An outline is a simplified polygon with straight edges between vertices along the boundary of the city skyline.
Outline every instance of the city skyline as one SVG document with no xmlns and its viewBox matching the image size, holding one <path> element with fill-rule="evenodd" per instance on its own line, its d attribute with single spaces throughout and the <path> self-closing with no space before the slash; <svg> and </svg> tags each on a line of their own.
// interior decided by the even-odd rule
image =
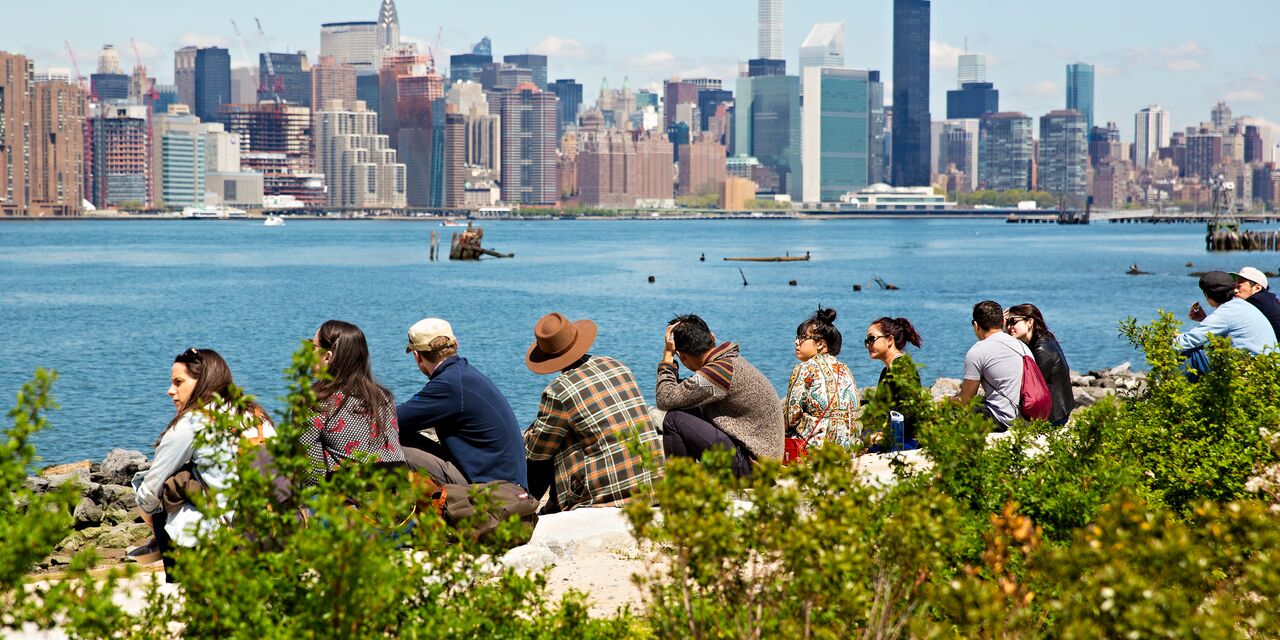
<svg viewBox="0 0 1280 640">
<path fill-rule="evenodd" d="M 1215 18 L 1196 15 L 1190 1 L 1167 2 L 1156 17 L 1139 7 L 1084 0 L 1048 21 L 1038 8 L 1003 0 L 976 0 L 961 7 L 939 2 L 933 9 L 931 44 L 931 101 L 936 118 L 948 90 L 956 88 L 957 59 L 967 43 L 969 52 L 988 54 L 988 79 L 1002 92 L 1002 108 L 1037 116 L 1065 106 L 1064 68 L 1074 61 L 1097 66 L 1095 124 L 1117 121 L 1125 139 L 1133 140 L 1133 114 L 1149 104 L 1161 104 L 1169 113 L 1174 131 L 1209 120 L 1213 104 L 1224 99 L 1236 112 L 1280 124 L 1280 76 L 1268 69 L 1280 55 L 1280 45 L 1268 42 L 1267 20 L 1222 20 L 1222 28 L 1213 28 Z M 635 20 L 607 20 L 607 14 L 591 15 L 566 5 L 529 14 L 524 7 L 508 0 L 497 0 L 486 15 L 511 15 L 486 21 L 460 7 L 400 3 L 398 7 L 402 38 L 434 48 L 437 30 L 442 29 L 437 67 L 446 68 L 448 54 L 463 52 L 483 36 L 492 38 L 496 56 L 534 52 L 550 56 L 549 79 L 573 78 L 584 84 L 584 102 L 593 103 L 603 77 L 616 88 L 626 77 L 633 88 L 660 89 L 663 78 L 713 76 L 731 83 L 740 65 L 757 52 L 757 3 L 744 1 L 736 12 L 705 5 L 679 5 L 680 11 L 664 11 L 662 1 L 648 5 L 655 16 L 682 15 L 683 21 L 663 21 L 659 38 L 634 29 Z M 214 5 L 183 7 L 179 16 L 142 10 L 131 19 L 104 23 L 86 18 L 57 23 L 47 20 L 48 14 L 74 15 L 88 3 L 67 1 L 12 7 L 0 29 L 1 48 L 33 57 L 39 69 L 72 66 L 61 42 L 70 41 L 85 77 L 95 68 L 98 49 L 105 44 L 114 44 L 126 73 L 136 64 L 129 40 L 133 36 L 149 73 L 165 84 L 173 83 L 173 51 L 188 45 L 227 47 L 235 67 L 251 63 L 264 48 L 252 20 L 261 17 L 272 53 L 305 50 L 314 63 L 318 59 L 321 22 L 377 19 L 377 1 L 260 4 L 234 0 Z M 834 8 L 814 1 L 786 0 L 783 9 L 783 51 L 791 74 L 799 71 L 799 47 L 815 22 L 846 22 L 846 67 L 881 71 L 889 80 L 892 69 L 892 1 L 884 0 Z M 1240 9 L 1254 7 L 1264 14 L 1278 11 L 1264 0 L 1247 0 Z M 229 21 L 236 20 L 245 36 L 246 60 Z M 724 37 L 706 38 L 707 23 Z M 1132 29 L 1132 24 L 1147 24 L 1154 28 Z"/>
</svg>

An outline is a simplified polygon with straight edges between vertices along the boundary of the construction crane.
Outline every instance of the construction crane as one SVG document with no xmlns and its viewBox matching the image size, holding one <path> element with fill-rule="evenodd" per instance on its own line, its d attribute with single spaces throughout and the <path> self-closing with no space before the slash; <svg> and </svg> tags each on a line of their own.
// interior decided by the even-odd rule
<svg viewBox="0 0 1280 640">
<path fill-rule="evenodd" d="M 130 40 L 131 46 L 134 53 L 137 64 L 137 69 L 140 69 L 144 85 L 148 85 L 144 89 L 144 94 L 152 100 L 153 102 L 158 99 L 158 92 L 153 83 L 148 82 L 145 66 L 142 61 L 135 39 L 131 37 Z"/>
<path fill-rule="evenodd" d="M 263 57 L 267 71 L 267 82 L 270 87 L 271 94 L 275 104 L 278 105 L 282 102 L 278 92 L 281 87 L 280 81 L 276 78 L 272 62 L 266 35 L 259 19 L 256 16 L 254 19 L 258 29 L 259 34 L 263 44 Z"/>
<path fill-rule="evenodd" d="M 75 75 L 75 81 L 78 86 L 88 94 L 91 88 L 86 84 L 85 79 L 81 72 L 73 50 L 68 41 L 64 40 L 65 47 L 74 69 Z M 96 96 L 91 96 L 94 101 L 96 101 Z"/>
<path fill-rule="evenodd" d="M 441 47 L 443 32 L 443 27 L 440 27 L 437 34 L 434 44 L 434 48 L 429 48 L 428 53 L 431 61 L 430 66 L 431 71 L 436 71 L 436 52 L 441 51 Z"/>
<path fill-rule="evenodd" d="M 230 20 L 240 52 L 243 58 L 248 61 L 252 62 L 252 57 L 247 47 L 244 39 L 235 20 Z M 265 93 L 267 88 L 260 83 L 258 92 Z M 256 104 L 256 95 L 254 101 Z"/>
</svg>

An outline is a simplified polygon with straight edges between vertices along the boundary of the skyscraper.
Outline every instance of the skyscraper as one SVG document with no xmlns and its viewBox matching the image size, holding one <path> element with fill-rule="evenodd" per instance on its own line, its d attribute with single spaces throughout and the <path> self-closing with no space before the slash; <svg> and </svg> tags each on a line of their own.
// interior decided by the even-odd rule
<svg viewBox="0 0 1280 640">
<path fill-rule="evenodd" d="M 972 54 L 965 53 L 959 56 L 958 63 L 958 86 L 962 86 L 967 83 L 983 83 L 987 82 L 986 74 L 987 60 L 987 55 L 978 53 Z"/>
<path fill-rule="evenodd" d="M 1094 124 L 1095 80 L 1095 68 L 1093 64 L 1079 63 L 1073 63 L 1066 66 L 1066 109 L 1078 111 L 1086 117 L 1087 131 L 1091 131 Z"/>
<path fill-rule="evenodd" d="M 894 9 L 893 73 L 894 77 L 893 97 L 892 168 L 892 185 L 897 186 L 925 186 L 931 184 L 929 135 L 931 120 L 929 105 L 930 67 L 930 22 L 931 0 L 895 0 Z"/>
<path fill-rule="evenodd" d="M 195 99 L 195 64 L 197 47 L 187 46 L 174 52 L 174 77 L 178 95 L 178 101 L 193 108 Z"/>
<path fill-rule="evenodd" d="M 802 77 L 804 69 L 811 67 L 844 67 L 844 22 L 835 22 L 833 23 L 819 23 L 815 24 L 800 47 L 799 61 Z"/>
<path fill-rule="evenodd" d="M 700 89 L 697 94 L 697 104 L 699 120 L 697 131 L 706 132 L 710 130 L 710 120 L 715 114 L 718 106 L 725 104 L 732 105 L 734 101 L 732 91 L 717 88 L 713 89 Z"/>
<path fill-rule="evenodd" d="M 758 0 L 758 57 L 762 59 L 778 60 L 783 59 L 783 0 Z"/>
<path fill-rule="evenodd" d="M 91 93 L 98 101 L 124 101 L 128 99 L 130 80 L 129 76 L 123 73 L 119 61 L 118 55 L 113 45 L 104 45 L 98 58 L 97 71 L 90 76 Z"/>
<path fill-rule="evenodd" d="M 233 67 L 231 71 L 232 93 L 231 103 L 238 104 L 255 104 L 258 100 L 258 91 L 260 87 L 259 70 L 255 65 L 247 67 Z"/>
<path fill-rule="evenodd" d="M 1170 126 L 1170 120 L 1168 112 L 1158 105 L 1151 105 L 1138 112 L 1135 117 L 1135 132 L 1134 151 L 1135 165 L 1137 169 L 1142 170 L 1147 168 L 1150 158 L 1156 155 L 1162 147 L 1166 147 L 1171 133 Z"/>
<path fill-rule="evenodd" d="M 229 51 L 223 48 L 209 47 L 196 50 L 194 73 L 194 91 L 192 112 L 204 122 L 225 122 L 220 111 L 222 105 L 231 103 L 231 76 Z"/>
<path fill-rule="evenodd" d="M 997 191 L 1026 190 L 1031 188 L 1034 158 L 1033 119 L 1019 112 L 1002 112 L 983 116 L 980 126 L 980 157 L 979 178 L 980 186 Z"/>
<path fill-rule="evenodd" d="M 664 131 L 679 119 L 678 115 L 680 105 L 697 105 L 698 87 L 690 83 L 683 82 L 678 79 L 672 79 L 664 82 L 664 98 L 663 103 L 664 123 Z M 689 123 L 692 129 L 698 123 Z"/>
<path fill-rule="evenodd" d="M 493 62 L 492 56 L 487 54 L 466 53 L 450 55 L 450 82 L 469 81 L 479 82 L 482 69 Z"/>
<path fill-rule="evenodd" d="M 581 109 L 583 94 L 583 85 L 572 79 L 559 79 L 548 85 L 548 89 L 558 97 L 558 121 L 557 138 L 562 135 L 565 129 L 576 124 L 578 115 Z"/>
<path fill-rule="evenodd" d="M 811 67 L 803 71 L 804 95 L 802 126 L 802 161 L 804 166 L 802 200 L 809 203 L 838 201 L 843 194 L 868 187 L 870 154 L 871 76 L 869 71 L 826 67 Z"/>
<path fill-rule="evenodd" d="M 259 89 L 256 100 L 273 100 L 277 98 L 290 104 L 311 106 L 312 80 L 312 69 L 305 52 L 293 53 L 259 53 Z M 270 56 L 270 69 L 267 64 L 267 56 Z M 268 77 L 271 71 L 273 75 Z"/>
<path fill-rule="evenodd" d="M 151 128 L 148 121 L 147 107 L 140 105 L 105 106 L 88 121 L 86 166 L 88 199 L 99 208 L 121 205 L 144 206 L 151 204 Z"/>
<path fill-rule="evenodd" d="M 31 114 L 32 144 L 31 148 L 32 166 L 29 190 L 31 211 L 38 214 L 49 214 L 57 216 L 78 215 L 82 212 L 84 181 L 84 137 L 86 106 L 86 94 L 80 86 L 69 82 L 50 81 L 36 83 L 34 87 Z"/>
<path fill-rule="evenodd" d="M 337 64 L 349 64 L 356 68 L 358 74 L 376 74 L 377 70 L 376 63 L 379 33 L 377 22 L 365 21 L 324 23 L 321 27 L 320 57 L 332 57 Z"/>
<path fill-rule="evenodd" d="M 515 54 L 504 56 L 504 62 L 515 65 L 520 68 L 529 69 L 531 72 L 533 83 L 541 90 L 547 90 L 548 57 L 546 55 L 530 54 Z"/>
<path fill-rule="evenodd" d="M 491 39 L 485 35 L 484 37 L 472 46 L 472 54 L 482 55 L 492 57 L 492 46 Z"/>
<path fill-rule="evenodd" d="M 992 83 L 984 82 L 966 82 L 961 85 L 960 89 L 947 91 L 947 119 L 951 120 L 960 119 L 977 119 L 988 113 L 995 113 L 999 111 L 999 92 Z"/>
<path fill-rule="evenodd" d="M 772 75 L 768 76 L 738 78 L 735 101 L 735 154 L 756 157 L 763 168 L 773 174 L 769 184 L 761 184 L 762 192 L 790 194 L 795 200 L 801 198 L 802 176 L 800 156 L 801 142 L 800 78 L 796 76 Z"/>
<path fill-rule="evenodd" d="M 511 204 L 554 205 L 558 200 L 557 147 L 556 131 L 557 107 L 555 94 L 540 91 L 530 82 L 497 96 L 500 105 L 502 154 L 501 167 L 502 199 Z"/>
<path fill-rule="evenodd" d="M 393 0 L 382 0 L 377 22 L 377 35 L 378 55 L 382 56 L 382 52 L 396 48 L 400 43 L 400 28 L 398 14 Z"/>
<path fill-rule="evenodd" d="M 1219 101 L 1211 111 L 1211 120 L 1215 129 L 1220 131 L 1225 130 L 1232 124 L 1233 118 L 1232 110 L 1225 101 Z"/>
<path fill-rule="evenodd" d="M 1075 199 L 1074 205 L 1084 204 L 1079 201 L 1087 196 L 1087 183 L 1086 172 L 1089 166 L 1087 125 L 1085 115 L 1075 110 L 1052 111 L 1041 117 L 1037 188 L 1060 197 Z"/>
<path fill-rule="evenodd" d="M 933 123 L 931 134 L 932 158 L 931 165 L 936 174 L 946 173 L 951 165 L 957 170 L 964 173 L 969 180 L 968 187 L 970 191 L 977 189 L 979 178 L 979 161 L 980 119 L 948 119 Z"/>
<path fill-rule="evenodd" d="M 30 115 L 34 66 L 30 60 L 22 55 L 0 52 L 0 215 L 26 215 L 30 202 L 29 184 L 30 178 L 31 130 L 27 125 Z"/>
<path fill-rule="evenodd" d="M 316 109 L 332 100 L 338 100 L 347 106 L 356 100 L 356 71 L 353 65 L 337 63 L 332 57 L 322 57 L 312 69 L 312 90 L 311 105 Z"/>
<path fill-rule="evenodd" d="M 329 185 L 328 205 L 339 207 L 372 208 L 403 208 L 406 204 L 406 167 L 397 162 L 396 150 L 390 148 L 387 136 L 378 134 L 377 114 L 367 109 L 363 103 L 358 101 L 348 109 L 335 101 L 320 107 L 316 115 L 315 131 L 317 164 L 323 172 Z"/>
</svg>

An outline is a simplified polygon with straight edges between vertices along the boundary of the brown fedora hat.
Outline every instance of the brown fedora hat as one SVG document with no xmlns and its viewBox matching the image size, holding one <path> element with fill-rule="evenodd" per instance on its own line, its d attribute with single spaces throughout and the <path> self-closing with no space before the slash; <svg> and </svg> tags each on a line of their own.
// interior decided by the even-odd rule
<svg viewBox="0 0 1280 640">
<path fill-rule="evenodd" d="M 542 317 L 534 327 L 535 342 L 530 346 L 526 358 L 526 366 L 535 373 L 544 375 L 557 372 L 582 357 L 591 347 L 597 334 L 596 324 L 590 320 L 570 321 L 560 313 L 553 312 Z"/>
</svg>

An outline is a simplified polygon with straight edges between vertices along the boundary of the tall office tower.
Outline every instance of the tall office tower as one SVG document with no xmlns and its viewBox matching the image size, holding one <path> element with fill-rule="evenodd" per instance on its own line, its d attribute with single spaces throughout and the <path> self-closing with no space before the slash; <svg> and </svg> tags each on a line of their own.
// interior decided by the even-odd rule
<svg viewBox="0 0 1280 640">
<path fill-rule="evenodd" d="M 671 142 L 659 134 L 649 133 L 636 141 L 636 197 L 642 201 L 654 201 L 661 206 L 672 200 L 675 183 L 675 168 L 672 161 L 674 150 Z M 723 165 L 723 149 L 721 160 Z"/>
<path fill-rule="evenodd" d="M 977 119 L 988 113 L 995 113 L 999 111 L 999 91 L 990 83 L 964 83 L 959 90 L 948 90 L 947 95 L 947 120 L 966 119 Z"/>
<path fill-rule="evenodd" d="M 959 56 L 958 63 L 958 86 L 962 87 L 967 83 L 983 83 L 987 82 L 987 55 L 979 53 L 971 54 L 966 53 Z"/>
<path fill-rule="evenodd" d="M 548 85 L 548 89 L 558 97 L 558 117 L 557 140 L 563 134 L 566 128 L 571 128 L 576 124 L 578 115 L 581 109 L 583 94 L 583 85 L 572 79 L 559 79 Z"/>
<path fill-rule="evenodd" d="M 376 74 L 378 70 L 376 63 L 379 41 L 378 23 L 366 21 L 324 23 L 321 27 L 320 57 L 332 57 L 336 63 L 350 65 L 356 68 L 358 74 Z"/>
<path fill-rule="evenodd" d="M 1040 138 L 1038 154 L 1038 171 L 1037 188 L 1057 196 L 1078 200 L 1074 204 L 1078 206 L 1088 194 L 1088 187 L 1086 173 L 1089 167 L 1087 121 L 1085 114 L 1075 110 L 1057 110 L 1040 117 Z"/>
<path fill-rule="evenodd" d="M 1255 125 L 1246 125 L 1244 133 L 1244 161 L 1247 163 L 1257 163 L 1264 162 L 1264 156 L 1265 142 L 1259 126 Z"/>
<path fill-rule="evenodd" d="M 781 76 L 786 75 L 786 61 L 782 59 L 753 59 L 748 61 L 748 72 L 747 77 Z"/>
<path fill-rule="evenodd" d="M 758 57 L 762 59 L 778 60 L 783 58 L 783 0 L 758 0 Z"/>
<path fill-rule="evenodd" d="M 478 83 L 470 82 L 460 82 L 451 86 L 445 98 L 447 112 L 461 114 L 464 118 L 465 137 L 463 145 L 464 164 L 489 170 L 496 175 L 501 175 L 501 124 L 499 114 L 491 112 L 489 100 Z M 498 110 L 495 102 L 494 111 Z"/>
<path fill-rule="evenodd" d="M 637 194 L 636 145 L 628 133 L 615 129 L 602 132 L 585 134 L 580 142 L 577 155 L 577 186 L 581 203 L 586 206 L 608 208 L 630 208 L 636 206 Z"/>
<path fill-rule="evenodd" d="M 844 57 L 844 22 L 815 23 L 801 46 L 799 56 L 799 61 L 802 77 L 804 69 L 811 67 L 843 67 L 845 62 Z"/>
<path fill-rule="evenodd" d="M 167 112 L 170 105 L 179 104 L 176 87 L 172 85 L 153 84 L 153 88 L 155 92 L 154 98 L 148 97 L 147 103 L 152 109 L 152 113 L 163 113 Z"/>
<path fill-rule="evenodd" d="M 97 71 L 90 76 L 91 93 L 99 101 L 103 102 L 118 101 L 126 101 L 129 97 L 130 77 L 123 73 L 119 61 L 118 55 L 113 45 L 104 45 L 98 58 Z"/>
<path fill-rule="evenodd" d="M 491 55 L 470 53 L 450 55 L 450 82 L 467 81 L 479 82 L 482 69 L 493 62 Z"/>
<path fill-rule="evenodd" d="M 194 114 L 204 122 L 224 122 L 221 111 L 222 105 L 231 103 L 231 76 L 229 51 L 222 47 L 199 48 L 196 53 L 194 103 L 191 107 Z"/>
<path fill-rule="evenodd" d="M 868 71 L 826 67 L 811 67 L 803 71 L 804 95 L 802 123 L 802 163 L 804 167 L 802 197 L 805 203 L 836 202 L 845 194 L 865 188 L 869 184 L 870 108 L 870 89 L 871 75 Z"/>
<path fill-rule="evenodd" d="M 547 90 L 548 72 L 548 59 L 547 55 L 529 54 L 504 55 L 504 63 L 512 64 L 520 68 L 530 69 L 533 83 L 541 90 Z"/>
<path fill-rule="evenodd" d="M 889 111 L 884 102 L 884 87 L 879 70 L 872 70 L 869 79 L 869 97 L 870 111 L 868 136 L 870 140 L 868 152 L 868 182 L 873 185 L 887 182 L 889 174 L 888 158 L 888 136 L 889 126 L 887 119 Z"/>
<path fill-rule="evenodd" d="M 445 137 L 443 157 L 443 206 L 447 208 L 458 208 L 465 205 L 467 168 L 465 160 L 466 132 L 466 117 L 459 113 L 450 111 L 445 114 Z"/>
<path fill-rule="evenodd" d="M 502 138 L 501 171 L 502 199 L 510 204 L 553 205 L 557 202 L 558 191 L 556 123 L 557 119 L 557 102 L 554 94 L 540 91 L 530 82 L 497 96 L 500 107 Z"/>
<path fill-rule="evenodd" d="M 1188 133 L 1186 139 L 1187 157 L 1184 178 L 1196 178 L 1206 182 L 1214 176 L 1220 163 L 1223 159 L 1223 137 L 1222 132 L 1205 128 L 1200 128 L 1193 132 Z"/>
<path fill-rule="evenodd" d="M 894 113 L 892 138 L 892 185 L 897 186 L 926 186 L 931 184 L 929 135 L 931 120 L 929 105 L 930 65 L 930 22 L 931 0 L 894 0 L 893 73 L 894 77 L 893 100 Z"/>
<path fill-rule="evenodd" d="M 33 63 L 24 56 L 0 51 L 0 215 L 27 215 L 30 204 L 30 164 L 33 142 L 31 129 L 27 126 L 31 119 L 34 67 Z"/>
<path fill-rule="evenodd" d="M 732 91 L 717 88 L 715 89 L 702 89 L 697 92 L 697 104 L 699 121 L 697 129 L 700 133 L 709 131 L 711 117 L 715 115 L 718 107 L 725 104 L 732 106 L 734 101 Z M 724 140 L 717 140 L 723 144 Z"/>
<path fill-rule="evenodd" d="M 426 76 L 430 67 L 430 57 L 423 55 L 410 54 L 404 55 L 388 55 L 382 57 L 378 80 L 380 109 L 376 112 L 378 116 L 377 120 L 381 133 L 389 135 L 392 148 L 396 147 L 396 132 L 400 125 L 397 117 L 402 77 Z M 409 83 L 405 83 L 405 89 L 409 88 Z"/>
<path fill-rule="evenodd" d="M 717 142 L 694 140 L 686 144 L 680 145 L 677 154 L 680 158 L 677 182 L 679 195 L 703 195 L 718 194 L 726 179 L 726 158 L 725 147 Z"/>
<path fill-rule="evenodd" d="M 167 208 L 176 208 L 205 205 L 206 178 L 209 171 L 207 159 L 208 142 L 206 134 L 210 126 L 221 128 L 219 123 L 205 124 L 189 113 L 184 115 L 170 114 L 158 114 L 154 116 L 152 135 L 152 197 L 154 202 Z"/>
<path fill-rule="evenodd" d="M 754 156 L 761 164 L 761 170 L 769 173 L 769 180 L 760 182 L 761 193 L 789 194 L 795 199 L 801 199 L 802 180 L 801 161 L 801 140 L 800 77 L 783 75 L 738 78 L 735 111 L 735 153 L 740 156 Z"/>
<path fill-rule="evenodd" d="M 1094 125 L 1095 85 L 1095 65 L 1083 63 L 1073 63 L 1066 66 L 1066 109 L 1078 111 L 1086 117 L 1086 131 L 1091 131 Z"/>
<path fill-rule="evenodd" d="M 195 66 L 197 47 L 187 46 L 174 52 L 174 82 L 177 89 L 179 102 L 193 107 L 195 99 Z"/>
<path fill-rule="evenodd" d="M 491 63 L 484 66 L 480 73 L 479 81 L 486 91 L 509 91 L 522 84 L 533 84 L 532 70 L 507 63 Z"/>
<path fill-rule="evenodd" d="M 979 155 L 980 119 L 949 119 L 933 123 L 931 133 L 932 160 L 931 165 L 935 173 L 946 174 L 952 165 L 958 171 L 963 172 L 968 179 L 968 191 L 977 190 L 979 177 Z"/>
<path fill-rule="evenodd" d="M 1034 155 L 1033 119 L 1019 112 L 1002 112 L 984 116 L 980 123 L 979 182 L 981 187 L 997 191 L 1027 190 L 1032 188 Z"/>
<path fill-rule="evenodd" d="M 78 84 L 60 81 L 36 82 L 33 89 L 30 113 L 31 129 L 31 175 L 29 188 L 30 210 L 33 214 L 61 216 L 80 215 L 83 209 L 86 94 Z M 0 74 L 0 95 L 6 94 L 4 77 Z M 5 125 L 0 115 L 0 127 Z M 0 59 L 0 69 L 5 65 Z"/>
<path fill-rule="evenodd" d="M 232 95 L 231 104 L 255 104 L 258 100 L 258 93 L 260 85 L 259 78 L 259 69 L 255 67 L 236 67 L 231 69 Z"/>
<path fill-rule="evenodd" d="M 694 85 L 699 91 L 717 89 L 722 89 L 723 85 L 723 80 L 718 78 L 702 77 L 696 78 L 683 78 L 683 82 Z"/>
<path fill-rule="evenodd" d="M 305 52 L 293 53 L 259 53 L 259 90 L 257 94 L 257 101 L 279 99 L 290 104 L 311 106 L 312 80 L 312 67 Z M 270 55 L 270 67 L 265 63 Z"/>
<path fill-rule="evenodd" d="M 474 54 L 488 56 L 492 57 L 492 45 L 491 40 L 488 36 L 484 36 L 478 42 L 473 45 L 471 52 Z"/>
<path fill-rule="evenodd" d="M 388 50 L 394 49 L 400 45 L 400 28 L 398 14 L 393 0 L 382 0 L 377 23 L 377 42 L 379 55 Z"/>
<path fill-rule="evenodd" d="M 695 85 L 675 79 L 664 81 L 664 100 L 663 104 L 664 122 L 664 130 L 669 128 L 677 119 L 680 105 L 697 105 L 698 89 Z M 698 123 L 693 121 L 691 128 Z"/>
<path fill-rule="evenodd" d="M 147 206 L 151 205 L 151 164 L 153 160 L 151 150 L 151 128 L 148 119 L 148 108 L 142 105 L 113 105 L 99 107 L 99 111 L 88 119 L 87 138 L 86 165 L 88 200 L 100 208 L 122 205 Z"/>
<path fill-rule="evenodd" d="M 322 57 L 311 71 L 312 84 L 311 89 L 311 106 L 318 107 L 334 100 L 340 101 L 344 106 L 348 106 L 356 100 L 356 71 L 354 65 L 338 63 L 333 57 Z"/>
<path fill-rule="evenodd" d="M 1135 117 L 1134 155 L 1136 168 L 1141 171 L 1148 167 L 1150 159 L 1158 154 L 1159 150 L 1167 145 L 1171 134 L 1169 113 L 1158 105 L 1152 105 L 1139 111 Z"/>
<path fill-rule="evenodd" d="M 356 101 L 349 109 L 335 100 L 320 107 L 317 113 L 315 125 L 317 165 L 324 174 L 329 188 L 327 205 L 335 207 L 364 208 L 404 208 L 406 204 L 406 167 L 397 161 L 396 151 L 390 147 L 387 136 L 378 134 L 378 114 L 368 110 L 362 102 Z"/>
<path fill-rule="evenodd" d="M 1126 159 L 1121 152 L 1120 133 L 1118 126 L 1115 122 L 1108 122 L 1105 127 L 1096 126 L 1091 129 L 1089 137 L 1089 158 L 1092 166 L 1100 166 L 1105 159 L 1118 160 Z"/>
<path fill-rule="evenodd" d="M 1233 121 L 1233 116 L 1232 111 L 1228 104 L 1224 101 L 1219 101 L 1211 111 L 1211 119 L 1214 129 L 1221 131 L 1228 129 L 1231 125 Z"/>
</svg>

